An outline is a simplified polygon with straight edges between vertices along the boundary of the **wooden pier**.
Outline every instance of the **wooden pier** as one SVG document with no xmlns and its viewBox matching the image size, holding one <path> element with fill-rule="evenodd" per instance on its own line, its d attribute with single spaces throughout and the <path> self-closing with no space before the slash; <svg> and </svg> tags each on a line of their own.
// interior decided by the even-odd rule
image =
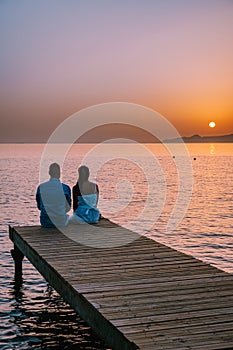
<svg viewBox="0 0 233 350">
<path fill-rule="evenodd" d="M 10 227 L 10 238 L 14 244 L 12 255 L 15 261 L 15 278 L 20 280 L 22 271 L 22 260 L 25 255 L 35 267 L 48 282 L 64 299 L 96 332 L 114 350 L 142 349 L 146 350 L 161 349 L 181 350 L 192 349 L 207 350 L 233 349 L 233 276 L 191 257 L 145 237 L 141 237 L 106 220 L 101 220 L 98 225 L 81 225 L 75 226 L 75 234 L 79 235 L 81 243 L 75 242 L 71 239 L 74 232 L 67 235 L 62 233 L 55 229 L 43 229 L 38 226 L 16 227 Z M 98 248 L 85 246 L 81 241 L 82 237 L 90 237 L 90 241 L 94 239 L 96 230 L 104 227 L 103 235 L 106 242 L 106 247 Z M 133 234 L 135 239 L 126 245 L 119 245 L 114 248 L 109 246 L 109 240 Z"/>
</svg>

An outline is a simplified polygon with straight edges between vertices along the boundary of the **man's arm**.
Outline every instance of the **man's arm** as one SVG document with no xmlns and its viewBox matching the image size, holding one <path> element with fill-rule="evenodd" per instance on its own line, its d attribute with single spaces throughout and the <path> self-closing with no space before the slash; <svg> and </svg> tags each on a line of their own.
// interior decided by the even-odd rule
<svg viewBox="0 0 233 350">
<path fill-rule="evenodd" d="M 36 193 L 36 197 L 37 207 L 40 211 L 41 209 L 41 198 L 40 191 L 40 187 L 38 186 Z"/>
<path fill-rule="evenodd" d="M 66 199 L 66 212 L 68 212 L 70 210 L 71 206 L 71 191 L 69 186 L 68 185 L 64 185 L 66 186 L 63 186 L 64 192 Z"/>
</svg>

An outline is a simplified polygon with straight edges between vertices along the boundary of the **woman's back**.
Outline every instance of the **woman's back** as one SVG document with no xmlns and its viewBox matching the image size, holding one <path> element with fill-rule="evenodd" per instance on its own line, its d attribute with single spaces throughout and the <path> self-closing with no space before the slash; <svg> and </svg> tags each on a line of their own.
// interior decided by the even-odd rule
<svg viewBox="0 0 233 350">
<path fill-rule="evenodd" d="M 73 188 L 73 206 L 74 214 L 70 221 L 74 223 L 79 223 L 80 219 L 81 220 L 88 223 L 95 223 L 99 221 L 100 215 L 98 208 L 97 210 L 98 197 L 99 193 L 98 186 L 94 183 L 93 183 L 88 180 L 89 174 L 89 170 L 86 166 L 79 167 L 79 178 L 77 184 Z"/>
<path fill-rule="evenodd" d="M 88 180 L 86 181 L 81 184 L 78 183 L 81 194 L 82 195 L 96 194 L 97 192 L 97 185 L 95 183 L 89 182 Z"/>
</svg>

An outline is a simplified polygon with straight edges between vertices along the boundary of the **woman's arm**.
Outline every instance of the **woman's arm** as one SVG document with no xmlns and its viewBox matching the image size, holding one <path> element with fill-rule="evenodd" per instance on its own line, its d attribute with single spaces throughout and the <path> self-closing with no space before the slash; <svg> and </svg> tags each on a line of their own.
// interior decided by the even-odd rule
<svg viewBox="0 0 233 350">
<path fill-rule="evenodd" d="M 73 203 L 73 211 L 75 211 L 78 207 L 78 195 L 76 186 L 75 185 L 72 189 Z"/>
<path fill-rule="evenodd" d="M 97 197 L 96 206 L 98 204 L 99 196 L 99 189 L 97 183 L 96 185 L 96 189 Z"/>
</svg>

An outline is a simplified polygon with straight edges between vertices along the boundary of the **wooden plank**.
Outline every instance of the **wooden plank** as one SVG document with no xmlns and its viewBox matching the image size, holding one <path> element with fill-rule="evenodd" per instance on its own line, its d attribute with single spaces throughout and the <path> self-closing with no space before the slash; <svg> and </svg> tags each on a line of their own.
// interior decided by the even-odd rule
<svg viewBox="0 0 233 350">
<path fill-rule="evenodd" d="M 225 281 L 229 281 L 229 283 L 232 283 L 232 275 L 226 273 L 220 270 L 216 270 L 219 272 L 214 275 L 214 279 L 212 273 L 203 274 L 200 276 L 199 274 L 190 276 L 190 275 L 180 277 L 173 275 L 171 278 L 154 276 L 151 278 L 138 277 L 138 278 L 130 280 L 119 280 L 109 281 L 104 283 L 101 281 L 96 282 L 82 283 L 81 278 L 72 279 L 72 283 L 77 283 L 77 287 L 84 292 L 90 290 L 96 291 L 106 290 L 114 288 L 120 288 L 121 291 L 124 288 L 130 288 L 135 289 L 139 286 L 142 286 L 145 290 L 152 285 L 157 285 L 159 289 L 163 287 L 167 289 L 180 288 L 184 286 L 191 286 L 195 287 L 200 284 L 211 284 L 215 283 L 220 284 L 224 284 Z"/>
<path fill-rule="evenodd" d="M 226 308 L 221 308 L 217 309 L 207 310 L 189 311 L 187 310 L 183 312 L 173 312 L 173 313 L 168 310 L 167 311 L 163 310 L 162 314 L 152 314 L 149 316 L 136 317 L 132 317 L 130 325 L 132 326 L 137 325 L 143 326 L 146 328 L 147 324 L 150 324 L 164 321 L 173 320 L 179 321 L 180 318 L 185 319 L 199 318 L 200 319 L 203 317 L 214 317 L 220 315 L 229 315 L 229 314 L 233 316 L 233 307 L 224 307 Z M 120 329 L 125 326 L 129 325 L 129 319 L 119 318 L 115 319 L 117 320 L 112 321 L 113 324 Z"/>
<path fill-rule="evenodd" d="M 142 294 L 120 294 L 120 300 L 119 297 L 119 293 L 114 295 L 106 296 L 105 293 L 101 295 L 93 293 L 81 293 L 84 295 L 90 300 L 95 299 L 100 305 L 102 310 L 106 311 L 106 313 L 109 308 L 111 310 L 113 306 L 121 305 L 120 311 L 127 310 L 126 301 L 130 306 L 130 310 L 139 310 L 143 308 L 145 310 L 147 309 L 151 311 L 154 310 L 158 310 L 158 303 L 160 307 L 164 305 L 170 308 L 175 305 L 176 307 L 180 305 L 191 305 L 204 303 L 206 304 L 211 302 L 215 303 L 221 295 L 222 302 L 232 304 L 233 298 L 232 291 L 230 288 L 226 290 L 221 290 L 217 293 L 212 291 L 213 292 L 206 292 L 183 294 L 178 294 L 172 295 L 171 293 L 167 293 L 162 295 L 158 293 L 147 293 L 147 295 Z M 123 302 L 125 306 L 122 306 Z M 218 306 L 221 304 L 219 302 Z"/>
<path fill-rule="evenodd" d="M 214 317 L 210 318 L 206 316 L 200 318 L 196 317 L 197 318 L 183 319 L 175 320 L 163 321 L 156 323 L 149 324 L 144 332 L 148 335 L 150 331 L 152 334 L 156 334 L 160 331 L 165 331 L 170 329 L 176 331 L 179 327 L 182 331 L 190 327 L 210 327 L 212 330 L 216 326 L 220 325 L 221 327 L 232 323 L 232 314 L 227 315 L 223 314 L 224 315 L 218 315 Z M 119 328 L 125 331 L 123 332 L 126 334 L 141 333 L 143 328 L 139 327 L 125 326 Z"/>
<path fill-rule="evenodd" d="M 129 295 L 133 297 L 139 295 L 143 294 L 145 296 L 154 294 L 158 297 L 162 296 L 183 295 L 207 293 L 216 293 L 216 295 L 222 292 L 232 290 L 232 279 L 229 280 L 216 277 L 215 281 L 207 280 L 206 277 L 202 283 L 202 279 L 198 280 L 196 284 L 192 285 L 191 281 L 188 280 L 183 283 L 181 282 L 183 281 L 171 283 L 166 287 L 166 283 L 162 283 L 158 282 L 158 284 L 152 282 L 152 283 L 146 285 L 146 289 L 143 282 L 137 281 L 133 281 L 134 285 L 124 285 L 120 280 L 119 285 L 115 286 L 104 286 L 92 287 L 92 283 L 85 285 L 71 283 L 83 293 L 98 296 L 104 295 L 108 297 L 121 294 L 122 295 Z"/>
<path fill-rule="evenodd" d="M 174 344 L 177 348 L 178 345 L 185 346 L 192 349 L 193 345 L 200 346 L 200 350 L 202 345 L 207 345 L 213 344 L 211 345 L 215 348 L 217 345 L 219 350 L 219 344 L 226 343 L 229 347 L 229 342 L 233 345 L 232 333 L 232 329 L 228 329 L 226 330 L 215 331 L 211 331 L 200 333 L 189 333 L 185 332 L 181 334 L 176 334 L 168 332 L 167 334 L 160 334 L 151 337 L 147 335 L 135 335 L 133 336 L 137 343 L 140 343 L 142 349 L 144 349 L 144 345 L 148 345 L 152 346 L 151 349 L 158 349 L 161 347 L 165 349 L 173 349 Z"/>
</svg>

